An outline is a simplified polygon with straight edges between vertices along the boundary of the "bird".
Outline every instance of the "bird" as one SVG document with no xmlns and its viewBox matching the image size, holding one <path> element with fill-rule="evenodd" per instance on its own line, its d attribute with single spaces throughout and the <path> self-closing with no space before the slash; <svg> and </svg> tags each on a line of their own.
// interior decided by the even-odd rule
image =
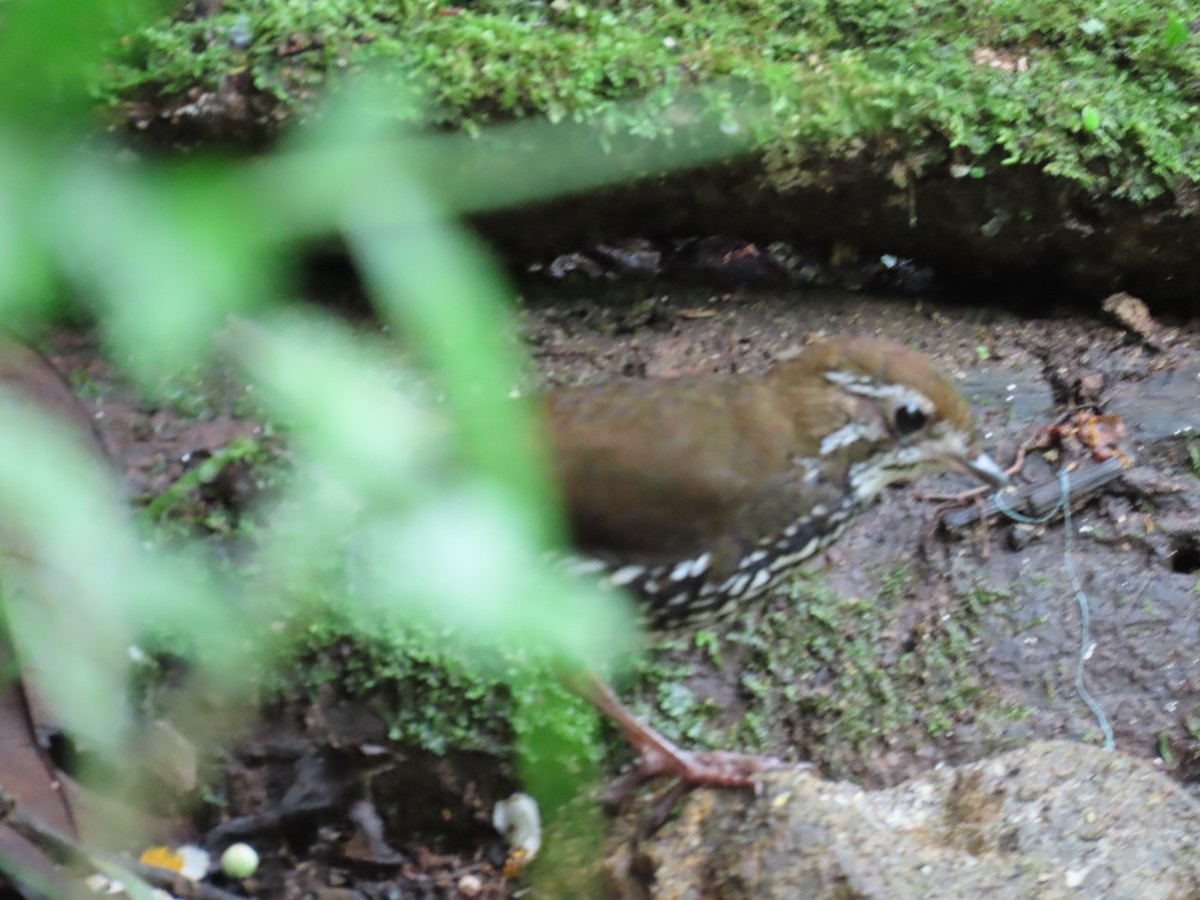
<svg viewBox="0 0 1200 900">
<path fill-rule="evenodd" d="M 665 379 L 624 380 L 553 390 L 543 397 L 551 459 L 562 498 L 577 571 L 595 574 L 632 595 L 649 630 L 664 631 L 735 615 L 777 583 L 788 571 L 829 545 L 889 485 L 934 472 L 960 472 L 998 488 L 1008 483 L 1002 468 L 979 447 L 970 408 L 950 378 L 926 355 L 889 340 L 845 335 L 818 341 L 763 374 L 711 374 Z M 683 750 L 633 716 L 600 677 L 588 672 L 580 689 L 621 728 L 640 756 L 640 776 L 674 774 L 686 785 L 748 786 L 758 771 L 779 766 L 778 761 L 735 753 L 694 753 Z"/>
</svg>

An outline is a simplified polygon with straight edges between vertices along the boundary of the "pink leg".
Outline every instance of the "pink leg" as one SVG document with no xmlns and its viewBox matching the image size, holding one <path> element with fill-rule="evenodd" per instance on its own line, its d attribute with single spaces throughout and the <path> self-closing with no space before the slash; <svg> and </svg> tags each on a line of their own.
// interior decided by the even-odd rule
<svg viewBox="0 0 1200 900">
<path fill-rule="evenodd" d="M 704 785 L 720 787 L 755 787 L 754 775 L 761 772 L 789 768 L 805 768 L 808 764 L 788 764 L 774 758 L 727 752 L 692 753 L 682 749 L 631 714 L 607 685 L 592 673 L 586 673 L 582 691 L 601 710 L 616 722 L 640 756 L 639 778 L 644 779 L 663 774 L 678 777 L 685 787 Z"/>
</svg>

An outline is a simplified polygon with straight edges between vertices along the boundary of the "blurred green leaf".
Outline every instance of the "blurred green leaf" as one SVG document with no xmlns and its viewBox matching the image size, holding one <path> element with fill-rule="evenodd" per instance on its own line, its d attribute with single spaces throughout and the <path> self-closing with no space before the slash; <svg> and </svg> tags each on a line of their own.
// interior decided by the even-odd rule
<svg viewBox="0 0 1200 900">
<path fill-rule="evenodd" d="M 61 137 L 86 128 L 82 102 L 88 72 L 137 3 L 89 5 L 52 37 L 52 15 L 70 16 L 61 3 L 8 2 L 0 49 L 13 49 L 16 34 L 31 42 L 0 62 L 0 88 L 28 79 L 0 100 L 0 307 L 7 325 L 76 300 L 90 308 L 112 358 L 147 389 L 219 351 L 251 379 L 263 414 L 286 440 L 291 470 L 239 534 L 235 562 L 217 546 L 127 517 L 109 474 L 36 417 L 0 404 L 0 427 L 15 437 L 0 448 L 0 519 L 20 551 L 4 603 L 22 652 L 45 680 L 55 711 L 71 729 L 119 759 L 134 714 L 123 703 L 128 647 L 143 628 L 185 635 L 198 646 L 205 676 L 233 707 L 249 700 L 259 674 L 296 646 L 293 624 L 305 609 L 333 611 L 363 640 L 402 630 L 421 666 L 446 665 L 445 683 L 478 700 L 485 679 L 503 679 L 512 689 L 514 748 L 531 791 L 561 805 L 596 771 L 595 713 L 551 673 L 616 667 L 635 642 L 632 613 L 623 599 L 569 576 L 553 559 L 565 535 L 535 403 L 518 394 L 529 373 L 510 320 L 514 292 L 452 216 L 700 161 L 747 147 L 752 105 L 705 118 L 697 96 L 680 94 L 671 141 L 608 137 L 609 153 L 598 151 L 604 129 L 530 122 L 474 139 L 396 134 L 396 110 L 417 102 L 384 74 L 340 87 L 311 126 L 255 160 L 136 160 L 102 143 L 70 150 Z M 402 352 L 321 312 L 286 304 L 289 256 L 304 240 L 343 237 L 382 320 L 404 343 Z M 146 507 L 152 520 L 226 463 L 249 455 L 233 444 L 179 479 Z"/>
<path fill-rule="evenodd" d="M 174 5 L 166 0 L 103 0 L 78 4 L 60 0 L 5 0 L 2 10 L 3 20 L 0 37 L 0 120 L 8 120 L 10 128 L 18 122 L 53 134 L 68 133 L 85 128 L 89 86 L 108 51 L 110 43 Z"/>
<path fill-rule="evenodd" d="M 410 396 L 406 398 L 386 375 L 383 361 L 364 336 L 354 337 L 327 317 L 281 315 L 257 324 L 245 320 L 235 322 L 223 342 L 253 377 L 267 407 L 289 428 L 306 463 L 318 467 L 323 476 L 334 479 L 349 497 L 371 505 L 400 503 L 425 492 L 430 469 L 445 454 L 432 444 L 450 423 L 439 423 L 415 402 L 416 390 L 410 379 Z"/>
<path fill-rule="evenodd" d="M 134 169 L 105 159 L 65 160 L 56 191 L 43 219 L 48 241 L 53 242 L 64 267 L 84 293 L 95 295 L 106 336 L 117 355 L 148 382 L 192 365 L 210 349 L 212 338 L 231 312 L 249 310 L 274 296 L 279 270 L 278 249 L 263 243 L 260 212 L 235 193 L 216 165 L 182 165 L 164 169 Z"/>
<path fill-rule="evenodd" d="M 1189 36 L 1189 30 L 1187 26 L 1179 16 L 1172 12 L 1168 14 L 1167 24 L 1163 30 L 1162 41 L 1164 49 L 1169 52 L 1185 43 Z"/>
<path fill-rule="evenodd" d="M 117 495 L 101 465 L 82 448 L 73 429 L 7 395 L 0 405 L 0 427 L 6 435 L 20 435 L 22 439 L 0 441 L 0 569 L 2 573 L 4 610 L 28 672 L 36 673 L 38 685 L 52 708 L 93 745 L 117 753 L 128 722 L 124 712 L 123 662 L 134 631 L 128 598 L 137 589 L 140 573 L 137 558 L 140 548 Z"/>
</svg>

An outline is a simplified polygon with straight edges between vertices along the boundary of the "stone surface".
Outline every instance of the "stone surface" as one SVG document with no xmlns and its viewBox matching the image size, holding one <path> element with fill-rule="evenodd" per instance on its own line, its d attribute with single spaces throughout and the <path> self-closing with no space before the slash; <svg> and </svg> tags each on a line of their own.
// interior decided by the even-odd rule
<svg viewBox="0 0 1200 900">
<path fill-rule="evenodd" d="M 628 842 L 615 879 L 618 895 L 675 900 L 710 898 L 1049 898 L 1071 897 L 1152 898 L 1194 897 L 1200 885 L 1200 804 L 1183 788 L 1142 760 L 1079 743 L 1042 742 L 974 764 L 939 768 L 888 790 L 866 791 L 851 783 L 825 781 L 807 772 L 782 772 L 766 778 L 761 797 L 735 792 L 697 791 L 686 800 L 677 819 L 637 847 Z"/>
</svg>

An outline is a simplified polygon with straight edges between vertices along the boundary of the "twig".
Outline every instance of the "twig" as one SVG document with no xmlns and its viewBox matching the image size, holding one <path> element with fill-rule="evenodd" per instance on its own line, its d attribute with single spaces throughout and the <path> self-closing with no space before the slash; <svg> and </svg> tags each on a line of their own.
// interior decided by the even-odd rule
<svg viewBox="0 0 1200 900">
<path fill-rule="evenodd" d="M 918 499 L 927 502 L 938 502 L 956 505 L 963 504 L 978 497 L 982 497 L 995 489 L 987 485 L 980 486 L 953 494 L 921 494 Z M 1008 468 L 1004 470 L 1006 475 L 1011 478 L 1021 470 L 1028 451 L 1038 445 L 1040 433 L 1031 437 L 1019 446 L 1013 461 Z"/>
<path fill-rule="evenodd" d="M 1070 494 L 1072 502 L 1081 501 L 1120 476 L 1125 469 L 1119 458 L 1113 457 L 1103 462 L 1078 470 L 1070 475 Z M 1025 486 L 1006 498 L 1009 506 L 1033 517 L 1041 516 L 1050 510 L 1058 503 L 1061 496 L 1061 483 L 1056 479 L 1037 484 Z M 943 517 L 942 525 L 948 532 L 955 533 L 963 530 L 984 516 L 989 519 L 1001 512 L 994 499 L 989 497 L 981 512 L 978 507 L 968 507 L 952 511 Z"/>
</svg>

